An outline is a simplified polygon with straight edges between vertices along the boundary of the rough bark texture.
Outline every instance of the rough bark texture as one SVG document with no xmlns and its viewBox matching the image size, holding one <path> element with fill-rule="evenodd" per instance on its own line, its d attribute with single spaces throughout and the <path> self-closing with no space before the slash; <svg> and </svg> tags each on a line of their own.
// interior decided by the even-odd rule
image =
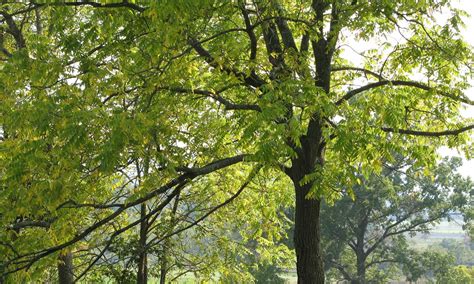
<svg viewBox="0 0 474 284">
<path fill-rule="evenodd" d="M 146 209 L 146 205 L 142 203 L 141 208 L 141 217 L 143 221 L 140 224 L 140 228 L 139 251 L 138 269 L 137 276 L 137 284 L 147 284 L 147 258 L 146 245 L 148 229 L 148 222 L 147 218 L 143 218 L 147 215 Z"/>
<path fill-rule="evenodd" d="M 324 273 L 324 267 L 320 245 L 320 211 L 321 201 L 318 199 L 311 199 L 307 198 L 312 186 L 312 183 L 301 185 L 300 182 L 304 176 L 314 170 L 314 164 L 323 165 L 322 151 L 317 151 L 307 143 L 303 143 L 303 152 L 300 153 L 300 158 L 293 160 L 292 168 L 290 169 L 289 174 L 294 184 L 295 190 L 295 223 L 294 240 L 295 250 L 297 257 L 297 265 L 298 283 L 311 284 L 319 284 L 324 283 L 325 278 Z M 317 141 L 321 140 L 318 137 Z"/>
<path fill-rule="evenodd" d="M 312 116 L 308 126 L 307 133 L 300 139 L 302 147 L 293 147 L 298 154 L 297 158 L 292 160 L 292 166 L 288 173 L 294 184 L 296 200 L 295 203 L 295 232 L 294 239 L 297 258 L 297 265 L 298 283 L 313 284 L 321 284 L 325 282 L 324 267 L 322 252 L 320 246 L 320 211 L 321 201 L 318 199 L 311 199 L 307 198 L 313 183 L 302 185 L 300 183 L 303 178 L 308 174 L 313 173 L 324 166 L 324 158 L 325 142 L 322 135 L 322 130 L 325 126 L 321 116 L 317 111 Z M 328 49 L 328 44 L 326 40 L 312 41 L 313 50 L 315 59 L 316 73 L 315 85 L 323 89 L 326 94 L 329 94 L 330 88 L 330 67 L 332 55 L 332 51 Z"/>
<path fill-rule="evenodd" d="M 296 196 L 295 229 L 295 235 L 294 239 L 297 258 L 297 265 L 298 283 L 306 283 L 310 284 L 315 283 L 317 284 L 324 283 L 324 273 L 321 249 L 319 245 L 320 241 L 320 223 L 319 219 L 320 209 L 320 200 L 312 199 L 307 199 L 306 196 L 309 190 L 309 186 L 303 187 L 296 186 L 295 184 Z"/>
<path fill-rule="evenodd" d="M 58 267 L 58 272 L 59 284 L 70 284 L 74 283 L 73 266 L 73 255 L 71 252 L 67 252 L 63 254 L 60 254 L 59 258 Z"/>
</svg>

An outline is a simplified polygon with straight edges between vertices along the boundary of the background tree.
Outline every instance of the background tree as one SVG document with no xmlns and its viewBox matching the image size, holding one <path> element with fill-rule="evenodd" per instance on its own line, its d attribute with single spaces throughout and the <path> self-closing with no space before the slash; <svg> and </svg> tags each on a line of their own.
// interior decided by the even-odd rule
<svg viewBox="0 0 474 284">
<path fill-rule="evenodd" d="M 438 244 L 436 248 L 447 252 L 455 257 L 455 261 L 457 265 L 474 266 L 474 243 L 472 242 L 470 237 L 466 237 L 464 240 L 444 239 Z"/>
<path fill-rule="evenodd" d="M 445 274 L 439 276 L 437 279 L 438 283 L 457 284 L 457 283 L 466 284 L 472 283 L 474 279 L 474 270 L 472 266 L 471 267 L 463 266 L 457 266 L 452 268 Z"/>
<path fill-rule="evenodd" d="M 299 281 L 306 283 L 324 283 L 324 272 L 320 241 L 320 208 L 322 199 L 338 199 L 339 189 L 356 183 L 359 168 L 365 176 L 381 171 L 380 160 L 392 161 L 395 152 L 416 160 L 418 166 L 434 164 L 436 150 L 440 145 L 459 146 L 469 155 L 469 130 L 474 128 L 473 122 L 460 118 L 459 111 L 463 105 L 474 104 L 463 92 L 468 86 L 467 80 L 472 74 L 472 49 L 462 41 L 459 31 L 461 13 L 444 0 L 417 1 L 315 0 L 310 2 L 286 1 L 247 1 L 225 2 L 202 0 L 143 3 L 116 2 L 38 3 L 3 3 L 1 7 L 1 56 L 0 86 L 2 138 L 1 170 L 2 182 L 2 226 L 9 226 L 19 215 L 37 219 L 59 216 L 47 234 L 22 234 L 14 241 L 5 237 L 3 269 L 7 274 L 34 266 L 41 270 L 41 260 L 77 244 L 142 204 L 163 196 L 162 203 L 143 217 L 157 214 L 178 194 L 179 188 L 212 179 L 240 168 L 249 173 L 258 164 L 277 176 L 285 174 L 293 185 L 288 187 L 295 193 L 295 248 Z M 146 150 L 151 148 L 150 173 L 135 194 L 128 194 L 116 203 L 105 197 L 116 196 L 106 185 L 104 195 L 94 191 L 135 162 L 143 165 Z M 363 40 L 373 42 L 377 47 L 368 51 L 358 67 L 347 58 L 344 47 Z M 140 224 L 143 218 L 137 218 L 108 233 L 114 237 Z M 446 23 L 435 23 L 434 16 L 438 11 L 449 15 Z M 67 209 L 61 205 L 70 200 L 79 204 Z M 393 33 L 401 36 L 399 41 L 388 40 Z M 78 224 L 67 224 L 72 217 L 82 221 Z M 97 212 L 94 218 L 86 218 L 91 210 Z"/>
<path fill-rule="evenodd" d="M 450 265 L 454 264 L 452 257 L 446 257 L 436 252 L 422 253 L 409 246 L 409 237 L 418 234 L 426 233 L 441 221 L 450 218 L 450 214 L 472 206 L 472 198 L 473 182 L 457 173 L 457 169 L 461 164 L 461 158 L 444 159 L 427 177 L 422 172 L 422 168 L 414 166 L 412 161 L 406 161 L 385 165 L 381 175 L 373 175 L 367 179 L 361 178 L 361 184 L 353 187 L 337 202 L 333 206 L 325 205 L 322 212 L 322 227 L 326 269 L 337 270 L 339 275 L 352 283 L 384 282 L 390 275 L 390 266 L 396 266 L 403 270 L 410 281 L 415 281 L 420 277 L 434 271 L 438 274 L 442 272 L 446 273 Z M 436 264 L 442 267 L 435 269 Z"/>
</svg>

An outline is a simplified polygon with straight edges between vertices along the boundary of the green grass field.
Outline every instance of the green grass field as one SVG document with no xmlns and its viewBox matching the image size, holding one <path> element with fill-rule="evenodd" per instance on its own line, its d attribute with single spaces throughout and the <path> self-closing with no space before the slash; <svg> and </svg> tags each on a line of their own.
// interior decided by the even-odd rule
<svg viewBox="0 0 474 284">
<path fill-rule="evenodd" d="M 425 249 L 429 247 L 434 244 L 438 243 L 444 239 L 450 239 L 463 240 L 468 237 L 462 228 L 462 219 L 455 217 L 453 221 L 443 221 L 427 234 L 417 234 L 416 236 L 409 239 L 413 247 L 420 249 Z"/>
</svg>

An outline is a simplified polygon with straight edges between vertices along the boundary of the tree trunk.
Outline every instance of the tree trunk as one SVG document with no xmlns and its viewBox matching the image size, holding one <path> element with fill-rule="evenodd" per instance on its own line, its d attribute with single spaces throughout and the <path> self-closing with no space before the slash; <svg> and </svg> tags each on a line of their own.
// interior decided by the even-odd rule
<svg viewBox="0 0 474 284">
<path fill-rule="evenodd" d="M 366 209 L 359 213 L 362 214 L 363 218 L 360 221 L 357 226 L 357 232 L 355 252 L 356 256 L 357 275 L 356 278 L 351 281 L 352 284 L 366 284 L 366 268 L 365 264 L 367 255 L 364 249 L 365 243 L 365 237 L 368 225 L 368 218 L 369 214 Z"/>
<path fill-rule="evenodd" d="M 167 238 L 164 243 L 163 248 L 163 253 L 161 261 L 160 276 L 160 284 L 165 284 L 166 282 L 166 277 L 168 270 L 168 259 L 167 252 L 168 254 L 168 249 L 171 245 L 171 243 L 170 238 Z M 180 189 L 178 193 L 176 196 L 172 210 L 171 215 L 171 223 L 170 232 L 174 231 L 173 230 L 176 225 L 176 214 L 178 209 L 178 205 L 180 200 L 180 194 L 181 190 Z"/>
<path fill-rule="evenodd" d="M 365 264 L 366 256 L 362 247 L 362 250 L 361 251 L 357 253 L 357 282 L 354 282 L 358 284 L 362 284 L 366 283 L 366 268 Z"/>
<path fill-rule="evenodd" d="M 324 154 L 326 143 L 323 137 L 323 129 L 326 125 L 321 112 L 314 112 L 311 116 L 307 129 L 306 134 L 300 137 L 301 146 L 294 145 L 290 140 L 289 143 L 297 154 L 296 158 L 292 159 L 292 166 L 287 172 L 294 184 L 296 200 L 295 203 L 295 231 L 294 240 L 297 259 L 297 265 L 298 283 L 311 284 L 323 284 L 325 281 L 324 268 L 322 253 L 320 246 L 320 215 L 321 199 L 308 199 L 307 196 L 313 184 L 313 181 L 305 185 L 300 185 L 301 180 L 308 174 L 310 174 L 324 166 Z M 315 77 L 315 86 L 320 87 L 328 96 L 330 92 L 331 72 L 331 64 L 334 47 L 335 41 L 330 43 L 323 37 L 316 41 L 312 41 L 312 45 L 314 57 Z M 324 26 L 323 14 L 326 8 L 325 1 L 314 1 L 313 4 L 316 14 L 316 21 Z"/>
<path fill-rule="evenodd" d="M 351 280 L 351 284 L 365 284 L 366 282 L 366 278 L 365 255 L 363 254 L 357 254 L 357 275 Z"/>
<path fill-rule="evenodd" d="M 144 202 L 141 206 L 141 216 L 142 220 L 140 224 L 140 228 L 139 251 L 138 268 L 137 277 L 137 284 L 147 284 L 147 256 L 146 247 L 148 228 L 148 222 L 147 218 L 144 218 L 146 215 L 146 205 Z"/>
<path fill-rule="evenodd" d="M 322 139 L 322 134 L 321 123 L 317 117 L 310 124 L 308 135 L 301 138 L 302 148 L 298 149 L 298 157 L 292 160 L 292 166 L 287 172 L 293 182 L 295 190 L 295 221 L 294 242 L 297 259 L 297 265 L 298 283 L 311 284 L 323 284 L 325 281 L 324 270 L 324 266 L 320 244 L 320 214 L 321 200 L 318 198 L 307 198 L 314 182 L 310 182 L 304 185 L 299 184 L 306 175 L 318 170 L 324 165 L 324 143 L 321 143 Z"/>
<path fill-rule="evenodd" d="M 365 256 L 357 256 L 357 284 L 364 284 L 366 283 L 365 276 L 366 272 L 365 261 Z"/>
<path fill-rule="evenodd" d="M 167 261 L 165 256 L 162 260 L 160 271 L 160 284 L 165 284 L 166 282 L 167 266 Z"/>
<path fill-rule="evenodd" d="M 292 161 L 292 166 L 288 173 L 293 182 L 295 190 L 295 217 L 294 242 L 297 259 L 297 267 L 298 283 L 311 284 L 321 284 L 325 282 L 323 260 L 320 245 L 320 211 L 321 203 L 320 199 L 307 198 L 313 183 L 308 183 L 302 186 L 300 183 L 304 176 L 314 171 L 315 167 L 313 161 L 317 160 L 320 165 L 323 165 L 322 152 L 315 153 L 308 149 L 309 143 L 303 143 L 303 150 L 298 158 Z M 316 155 L 319 158 L 315 159 Z"/>
<path fill-rule="evenodd" d="M 62 284 L 70 284 L 74 283 L 73 266 L 73 254 L 70 252 L 65 252 L 67 253 L 62 253 L 59 255 L 58 272 L 59 283 Z"/>
<path fill-rule="evenodd" d="M 311 284 L 319 284 L 324 283 L 324 270 L 320 245 L 320 221 L 319 217 L 320 211 L 320 200 L 314 199 L 307 199 L 306 196 L 311 186 L 299 186 L 299 184 L 295 184 L 296 201 L 295 216 L 295 228 L 294 241 L 297 260 L 297 265 L 298 283 Z"/>
</svg>

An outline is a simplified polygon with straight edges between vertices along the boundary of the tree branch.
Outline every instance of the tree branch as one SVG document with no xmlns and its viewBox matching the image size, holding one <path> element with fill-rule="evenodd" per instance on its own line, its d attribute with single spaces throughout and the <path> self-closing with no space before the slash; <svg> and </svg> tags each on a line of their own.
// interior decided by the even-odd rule
<svg viewBox="0 0 474 284">
<path fill-rule="evenodd" d="M 191 168 L 183 167 L 177 168 L 177 171 L 181 171 L 191 175 L 194 176 L 198 176 L 208 174 L 222 168 L 238 163 L 243 161 L 245 157 L 249 156 L 248 155 L 242 154 L 243 155 L 239 155 L 232 157 L 223 159 L 216 161 L 210 163 L 205 166 L 198 168 Z"/>
<path fill-rule="evenodd" d="M 202 167 L 198 168 L 186 169 L 186 172 L 178 177 L 170 181 L 164 185 L 150 192 L 144 196 L 126 204 L 124 206 L 117 209 L 106 217 L 95 223 L 87 228 L 70 240 L 56 246 L 19 256 L 2 265 L 7 266 L 13 264 L 24 264 L 10 271 L 5 272 L 4 274 L 10 274 L 20 270 L 29 268 L 32 265 L 39 260 L 51 254 L 61 250 L 83 239 L 100 227 L 106 224 L 117 217 L 127 209 L 140 204 L 160 194 L 162 194 L 174 187 L 179 187 L 183 186 L 195 178 L 199 176 L 211 173 L 218 170 L 235 164 L 243 161 L 246 155 L 242 155 L 226 158 L 212 162 Z"/>
<path fill-rule="evenodd" d="M 39 35 L 41 35 L 43 31 L 43 28 L 41 18 L 41 14 L 39 8 L 40 7 L 35 7 L 34 12 L 35 10 L 35 21 L 36 33 Z"/>
<path fill-rule="evenodd" d="M 215 100 L 224 105 L 226 110 L 252 110 L 256 111 L 261 112 L 261 108 L 257 105 L 247 104 L 238 104 L 234 103 L 227 99 L 226 99 L 218 94 L 228 89 L 227 87 L 223 89 L 215 92 L 206 90 L 198 89 L 188 89 L 180 87 L 160 87 L 156 90 L 167 90 L 178 93 L 200 94 L 211 98 Z"/>
<path fill-rule="evenodd" d="M 310 37 L 308 32 L 307 32 L 302 36 L 300 46 L 300 53 L 304 53 L 308 51 L 309 47 L 309 45 Z"/>
<path fill-rule="evenodd" d="M 369 262 L 365 267 L 366 269 L 373 265 L 378 264 L 391 262 L 393 263 L 397 263 L 398 261 L 394 259 L 384 259 L 386 260 L 373 261 Z"/>
<path fill-rule="evenodd" d="M 418 136 L 435 137 L 439 137 L 453 135 L 458 135 L 464 132 L 474 129 L 474 124 L 472 124 L 467 126 L 452 130 L 436 131 L 432 132 L 428 131 L 421 131 L 406 129 L 397 129 L 386 127 L 382 127 L 381 129 L 386 132 L 390 132 L 409 135 Z"/>
<path fill-rule="evenodd" d="M 282 50 L 279 38 L 277 33 L 276 28 L 273 22 L 269 22 L 262 25 L 262 31 L 265 44 L 269 61 L 272 65 L 274 69 L 279 68 L 284 64 L 284 62 L 282 54 Z"/>
<path fill-rule="evenodd" d="M 369 90 L 379 87 L 388 85 L 395 86 L 404 86 L 418 88 L 427 91 L 431 91 L 436 90 L 429 86 L 419 82 L 412 81 L 394 80 L 391 81 L 387 80 L 371 83 L 356 89 L 354 89 L 348 92 L 340 99 L 334 104 L 339 105 L 355 96 L 360 93 Z M 470 105 L 474 105 L 474 101 L 469 99 L 466 97 L 462 97 L 452 94 L 438 91 L 436 92 L 442 96 L 447 97 L 456 101 L 462 102 Z"/>
<path fill-rule="evenodd" d="M 346 271 L 346 267 L 345 267 L 341 264 L 333 260 L 328 260 L 329 262 L 339 270 L 345 279 L 349 281 L 353 279 L 352 278 L 350 274 Z"/>
<path fill-rule="evenodd" d="M 2 53 L 8 57 L 11 57 L 12 55 L 4 46 L 4 28 L 0 26 L 0 49 Z"/>
<path fill-rule="evenodd" d="M 276 8 L 279 16 L 277 17 L 276 22 L 279 31 L 282 39 L 282 41 L 286 49 L 293 49 L 296 51 L 298 51 L 292 32 L 289 27 L 286 20 L 283 16 L 283 9 L 280 5 L 276 4 L 277 6 Z"/>
<path fill-rule="evenodd" d="M 0 11 L 0 13 L 4 18 L 8 26 L 8 30 L 5 30 L 9 33 L 14 37 L 16 44 L 18 49 L 22 49 L 26 47 L 26 43 L 22 33 L 16 24 L 12 16 L 4 11 Z"/>
<path fill-rule="evenodd" d="M 354 67 L 348 66 L 339 66 L 337 67 L 333 67 L 331 68 L 331 72 L 346 71 L 353 71 L 362 72 L 366 74 L 371 75 L 380 80 L 385 80 L 384 77 L 377 73 L 367 69 L 363 68 Z"/>
<path fill-rule="evenodd" d="M 415 228 L 428 223 L 433 222 L 443 217 L 446 212 L 443 212 L 433 217 L 421 220 L 421 221 L 413 223 L 407 227 L 399 229 L 398 231 L 394 231 L 390 232 L 391 229 L 394 228 L 410 218 L 414 212 L 410 212 L 392 224 L 386 227 L 383 234 L 372 246 L 368 248 L 365 254 L 367 256 L 371 254 L 384 240 L 392 236 L 399 235 L 408 232 L 412 231 L 416 231 Z"/>
<path fill-rule="evenodd" d="M 103 3 L 85 0 L 81 1 L 75 2 L 56 2 L 44 4 L 37 3 L 33 2 L 37 7 L 42 6 L 48 5 L 67 6 L 91 6 L 97 8 L 118 8 L 122 7 L 129 8 L 136 11 L 141 12 L 145 11 L 148 7 L 143 7 L 127 1 L 126 0 L 122 2 L 116 3 Z"/>
<path fill-rule="evenodd" d="M 249 59 L 252 60 L 256 59 L 257 51 L 257 38 L 254 32 L 253 27 L 250 20 L 248 11 L 247 10 L 244 2 L 240 2 L 239 5 L 244 21 L 246 28 L 245 30 L 249 37 L 250 43 L 250 55 Z"/>
<path fill-rule="evenodd" d="M 34 227 L 49 228 L 51 224 L 51 221 L 38 221 L 30 220 L 27 220 L 18 222 L 15 223 L 10 225 L 9 228 L 10 229 L 16 230 L 32 227 Z"/>
<path fill-rule="evenodd" d="M 147 214 L 136 220 L 130 224 L 114 232 L 111 236 L 107 242 L 105 246 L 98 255 L 88 266 L 75 280 L 75 283 L 84 276 L 105 253 L 110 245 L 111 245 L 114 238 L 131 228 L 139 224 L 144 220 L 156 214 L 160 214 L 163 209 L 167 205 L 178 195 L 182 188 L 186 184 L 182 184 L 177 186 L 169 196 L 163 201 L 154 209 Z"/>
<path fill-rule="evenodd" d="M 187 41 L 193 49 L 212 67 L 223 71 L 228 74 L 232 74 L 250 86 L 256 88 L 260 87 L 266 83 L 265 81 L 260 78 L 254 73 L 248 76 L 244 73 L 231 67 L 226 66 L 222 66 L 218 64 L 210 53 L 202 46 L 201 42 L 200 42 L 195 39 L 191 38 Z"/>
<path fill-rule="evenodd" d="M 262 167 L 262 165 L 257 165 L 252 171 L 249 175 L 246 180 L 232 196 L 227 199 L 222 203 L 216 206 L 199 218 L 188 225 L 175 231 L 164 236 L 159 239 L 156 237 L 152 240 L 151 240 L 147 246 L 152 246 L 157 244 L 170 237 L 180 233 L 188 229 L 197 225 L 204 220 L 214 212 L 230 203 L 240 195 L 243 191 L 250 183 L 255 176 Z"/>
</svg>

